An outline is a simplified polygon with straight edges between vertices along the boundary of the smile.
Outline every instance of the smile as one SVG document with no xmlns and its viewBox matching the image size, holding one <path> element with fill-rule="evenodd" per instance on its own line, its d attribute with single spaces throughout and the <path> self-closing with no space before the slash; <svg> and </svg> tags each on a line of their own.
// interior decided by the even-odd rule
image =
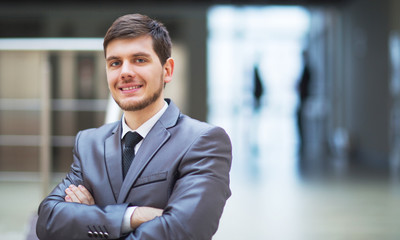
<svg viewBox="0 0 400 240">
<path fill-rule="evenodd" d="M 137 89 L 141 88 L 141 85 L 137 86 L 135 86 L 123 88 L 121 88 L 121 90 L 126 91 Z"/>
</svg>

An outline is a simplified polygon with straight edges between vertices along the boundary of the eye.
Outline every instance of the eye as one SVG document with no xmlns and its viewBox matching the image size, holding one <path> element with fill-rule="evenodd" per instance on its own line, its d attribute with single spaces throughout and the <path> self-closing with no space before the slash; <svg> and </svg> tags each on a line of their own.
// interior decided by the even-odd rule
<svg viewBox="0 0 400 240">
<path fill-rule="evenodd" d="M 120 65 L 120 62 L 118 61 L 114 61 L 109 64 L 110 67 L 114 67 Z"/>
<path fill-rule="evenodd" d="M 137 58 L 135 61 L 138 63 L 144 63 L 147 61 L 143 58 Z"/>
</svg>

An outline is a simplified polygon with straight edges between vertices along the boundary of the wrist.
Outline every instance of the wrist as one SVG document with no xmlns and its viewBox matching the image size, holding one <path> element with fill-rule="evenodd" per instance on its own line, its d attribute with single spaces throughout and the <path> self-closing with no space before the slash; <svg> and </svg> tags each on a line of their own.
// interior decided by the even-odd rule
<svg viewBox="0 0 400 240">
<path fill-rule="evenodd" d="M 132 216 L 134 212 L 137 207 L 135 206 L 132 206 L 128 207 L 124 215 L 122 225 L 121 232 L 124 234 L 131 232 L 133 230 L 131 226 L 131 216 Z"/>
<path fill-rule="evenodd" d="M 153 219 L 162 215 L 163 211 L 164 210 L 160 209 L 149 207 L 143 206 L 145 207 L 137 207 L 133 213 L 131 217 L 131 227 L 132 229 L 136 229 L 138 227 L 143 223 L 153 220 Z"/>
<path fill-rule="evenodd" d="M 130 224 L 132 229 L 136 229 L 138 227 L 144 222 L 141 211 L 142 209 L 141 207 L 136 207 L 134 212 L 133 210 L 130 220 Z"/>
</svg>

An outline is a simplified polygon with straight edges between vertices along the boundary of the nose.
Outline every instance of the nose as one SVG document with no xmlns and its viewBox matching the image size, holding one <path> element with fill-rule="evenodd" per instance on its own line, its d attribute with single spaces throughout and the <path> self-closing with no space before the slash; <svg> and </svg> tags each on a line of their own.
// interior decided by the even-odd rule
<svg viewBox="0 0 400 240">
<path fill-rule="evenodd" d="M 123 63 L 121 69 L 120 76 L 122 80 L 127 80 L 131 79 L 135 76 L 135 72 L 133 70 L 132 65 L 131 67 L 129 63 Z"/>
</svg>

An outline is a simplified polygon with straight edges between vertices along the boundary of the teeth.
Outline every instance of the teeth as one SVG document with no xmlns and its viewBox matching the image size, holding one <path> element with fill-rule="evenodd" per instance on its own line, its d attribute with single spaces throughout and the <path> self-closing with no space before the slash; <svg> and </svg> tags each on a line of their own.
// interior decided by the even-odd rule
<svg viewBox="0 0 400 240">
<path fill-rule="evenodd" d="M 132 86 L 134 87 L 123 88 L 121 89 L 125 91 L 130 90 L 137 89 L 141 87 L 139 86 Z"/>
</svg>

